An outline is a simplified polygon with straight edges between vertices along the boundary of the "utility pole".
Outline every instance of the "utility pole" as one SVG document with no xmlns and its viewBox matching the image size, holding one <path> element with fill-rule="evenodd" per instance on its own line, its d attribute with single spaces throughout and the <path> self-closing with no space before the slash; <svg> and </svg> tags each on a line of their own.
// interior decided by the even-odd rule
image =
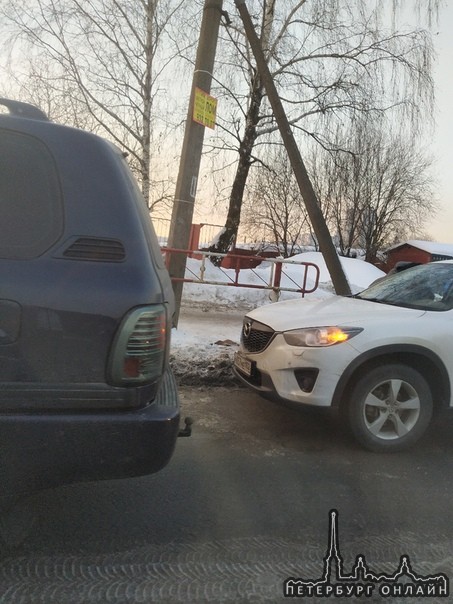
<svg viewBox="0 0 453 604">
<path fill-rule="evenodd" d="M 284 143 L 310 219 L 333 283 L 336 293 L 340 295 L 350 295 L 351 291 L 322 212 L 293 134 L 282 103 L 279 96 L 269 69 L 259 40 L 246 5 L 245 0 L 234 0 L 244 25 L 245 31 L 256 61 L 259 73 L 263 82 Z"/>
<path fill-rule="evenodd" d="M 210 93 L 219 30 L 222 13 L 222 0 L 205 0 L 191 93 L 188 111 L 172 214 L 168 247 L 186 250 L 188 248 L 201 160 L 205 126 L 194 121 L 193 116 L 196 88 L 200 89 L 206 93 Z M 180 279 L 184 277 L 186 262 L 186 255 L 173 253 L 170 258 L 169 271 L 171 277 Z M 182 281 L 173 281 L 173 287 L 175 296 L 176 308 L 173 325 L 177 326 L 179 317 L 183 286 Z"/>
</svg>

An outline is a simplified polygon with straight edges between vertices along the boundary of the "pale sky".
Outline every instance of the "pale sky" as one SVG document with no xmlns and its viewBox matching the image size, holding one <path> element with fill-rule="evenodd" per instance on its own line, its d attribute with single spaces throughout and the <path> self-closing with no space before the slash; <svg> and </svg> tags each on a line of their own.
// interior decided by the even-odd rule
<svg viewBox="0 0 453 604">
<path fill-rule="evenodd" d="M 439 200 L 442 204 L 442 208 L 430 224 L 426 224 L 426 231 L 438 242 L 453 243 L 453 0 L 448 0 L 441 12 L 440 22 L 435 30 L 439 32 L 435 39 L 435 43 L 438 55 L 438 62 L 435 72 L 437 110 L 436 115 L 436 129 L 432 149 L 437 159 L 436 164 L 436 175 L 439 180 Z"/>
</svg>

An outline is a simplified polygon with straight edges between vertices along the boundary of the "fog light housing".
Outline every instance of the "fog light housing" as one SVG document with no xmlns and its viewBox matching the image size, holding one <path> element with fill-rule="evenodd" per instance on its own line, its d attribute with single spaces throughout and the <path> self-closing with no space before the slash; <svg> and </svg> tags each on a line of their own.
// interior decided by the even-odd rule
<svg viewBox="0 0 453 604">
<path fill-rule="evenodd" d="M 303 369 L 297 369 L 294 371 L 295 377 L 299 387 L 303 392 L 308 393 L 312 392 L 316 382 L 320 370 L 313 368 L 305 368 Z"/>
</svg>

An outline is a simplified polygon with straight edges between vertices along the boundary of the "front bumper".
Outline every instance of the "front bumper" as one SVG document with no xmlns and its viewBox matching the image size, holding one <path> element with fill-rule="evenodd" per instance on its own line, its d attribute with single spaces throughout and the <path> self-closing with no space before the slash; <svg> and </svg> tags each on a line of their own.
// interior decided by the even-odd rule
<svg viewBox="0 0 453 604">
<path fill-rule="evenodd" d="M 18 494 L 73 482 L 122 478 L 154 473 L 163 468 L 171 458 L 179 429 L 179 399 L 173 374 L 168 370 L 163 380 L 156 399 L 143 409 L 87 412 L 65 412 L 9 413 L 0 415 L 0 482 L 4 494 Z"/>
<path fill-rule="evenodd" d="M 234 373 L 248 386 L 267 398 L 293 402 L 314 406 L 325 407 L 331 406 L 334 393 L 339 380 L 346 368 L 358 354 L 347 342 L 326 348 L 308 348 L 296 347 L 288 345 L 281 334 L 277 334 L 271 343 L 262 353 L 249 353 L 241 347 L 239 354 L 251 363 L 251 372 L 248 376 L 240 367 L 234 366 Z M 315 378 L 313 387 L 308 391 L 304 391 L 301 385 L 300 374 L 305 371 L 310 372 Z M 299 373 L 299 379 L 295 376 Z"/>
</svg>

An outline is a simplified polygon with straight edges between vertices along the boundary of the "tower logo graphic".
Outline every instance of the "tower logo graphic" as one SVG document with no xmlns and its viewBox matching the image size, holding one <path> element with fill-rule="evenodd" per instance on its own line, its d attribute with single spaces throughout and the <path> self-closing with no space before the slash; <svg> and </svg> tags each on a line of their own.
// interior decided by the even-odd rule
<svg viewBox="0 0 453 604">
<path fill-rule="evenodd" d="M 435 597 L 440 598 L 449 596 L 449 578 L 443 573 L 431 576 L 423 576 L 414 572 L 408 555 L 401 555 L 399 566 L 393 574 L 376 573 L 369 568 L 362 553 L 358 555 L 350 575 L 344 571 L 343 560 L 340 552 L 338 528 L 338 512 L 334 509 L 329 512 L 329 535 L 327 551 L 323 561 L 323 571 L 320 579 L 310 580 L 291 577 L 284 581 L 284 596 L 289 598 L 294 597 L 316 598 L 323 597 L 338 597 L 369 598 L 378 593 L 382 598 L 409 597 Z"/>
</svg>

